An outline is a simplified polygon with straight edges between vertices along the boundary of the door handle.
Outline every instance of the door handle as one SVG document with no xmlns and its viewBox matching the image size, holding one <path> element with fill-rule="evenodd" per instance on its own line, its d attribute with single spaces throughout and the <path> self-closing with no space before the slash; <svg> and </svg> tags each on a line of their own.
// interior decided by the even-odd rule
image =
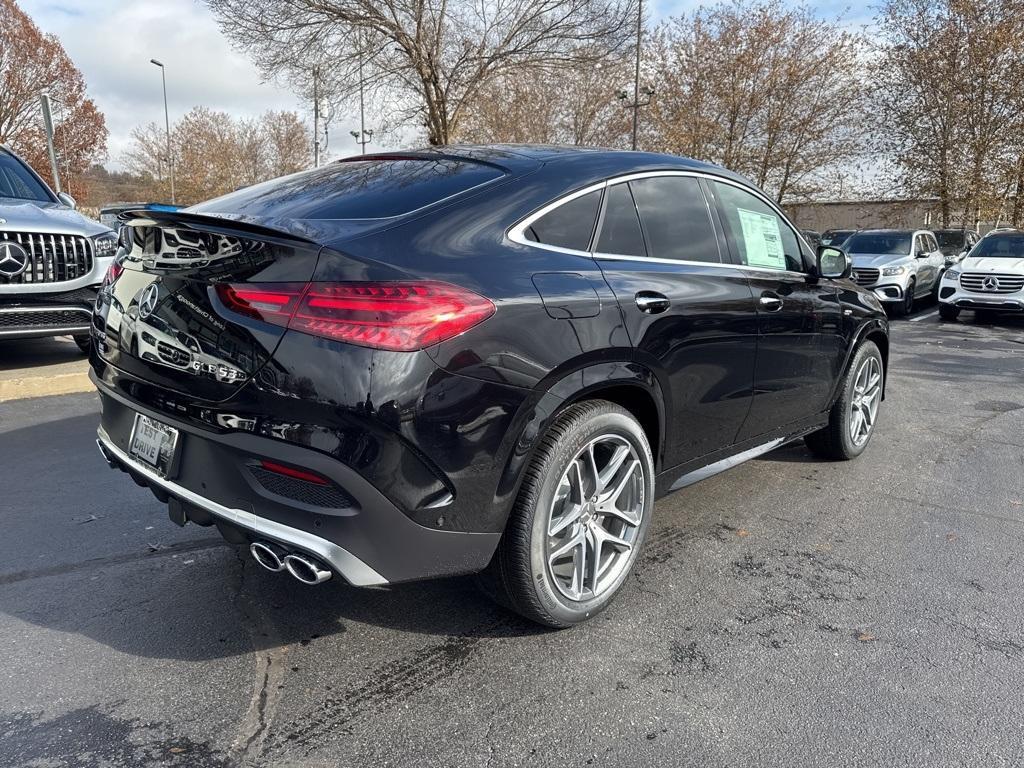
<svg viewBox="0 0 1024 768">
<path fill-rule="evenodd" d="M 643 291 L 636 294 L 635 301 L 640 311 L 649 314 L 656 314 L 666 311 L 670 306 L 670 302 L 668 298 L 662 294 L 651 291 Z"/>
<path fill-rule="evenodd" d="M 776 312 L 782 309 L 783 305 L 783 301 L 779 296 L 772 292 L 764 292 L 759 299 L 759 306 L 766 311 L 771 312 Z"/>
</svg>

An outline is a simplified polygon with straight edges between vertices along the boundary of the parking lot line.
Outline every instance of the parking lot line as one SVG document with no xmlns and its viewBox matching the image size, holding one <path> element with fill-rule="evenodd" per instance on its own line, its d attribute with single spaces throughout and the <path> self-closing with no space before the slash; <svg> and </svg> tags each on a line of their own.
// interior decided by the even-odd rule
<svg viewBox="0 0 1024 768">
<path fill-rule="evenodd" d="M 917 322 L 937 315 L 939 310 L 935 310 L 929 313 L 911 319 L 910 322 Z"/>
</svg>

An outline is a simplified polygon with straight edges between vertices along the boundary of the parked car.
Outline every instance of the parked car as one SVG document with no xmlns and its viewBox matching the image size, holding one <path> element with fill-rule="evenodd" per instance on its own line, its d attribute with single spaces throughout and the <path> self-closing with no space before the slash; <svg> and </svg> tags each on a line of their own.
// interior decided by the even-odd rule
<svg viewBox="0 0 1024 768">
<path fill-rule="evenodd" d="M 97 441 L 107 462 L 153 490 L 176 523 L 215 524 L 229 540 L 247 546 L 258 564 L 314 585 L 337 575 L 361 586 L 476 572 L 490 595 L 534 621 L 561 628 L 595 616 L 620 589 L 641 550 L 656 498 L 802 437 L 817 456 L 851 460 L 864 450 L 880 417 L 888 354 L 888 323 L 878 299 L 849 282 L 850 262 L 838 248 L 812 253 L 774 203 L 745 180 L 719 167 L 665 155 L 542 147 L 472 147 L 353 158 L 245 189 L 175 213 L 126 214 L 118 260 L 121 270 L 97 305 L 92 371 L 103 405 Z M 149 358 L 132 339 L 155 319 L 162 331 Z M 187 364 L 192 342 L 223 364 L 212 368 Z M 163 360 L 158 342 L 175 339 L 172 361 Z"/>
<path fill-rule="evenodd" d="M 841 247 L 847 238 L 853 234 L 858 230 L 841 230 L 831 229 L 824 232 L 821 237 L 821 245 L 836 246 Z"/>
<path fill-rule="evenodd" d="M 870 290 L 895 314 L 903 316 L 912 312 L 917 298 L 937 293 L 942 274 L 947 265 L 933 233 L 925 230 L 878 230 L 861 230 L 846 240 L 843 247 L 853 260 L 853 275 L 857 284 Z"/>
<path fill-rule="evenodd" d="M 0 339 L 71 335 L 84 353 L 88 351 L 90 325 L 94 301 L 117 247 L 117 236 L 109 229 L 75 211 L 75 201 L 67 194 L 56 195 L 28 164 L 7 147 L 0 145 Z"/>
<path fill-rule="evenodd" d="M 963 309 L 974 310 L 979 319 L 984 319 L 995 313 L 1024 313 L 1024 231 L 1004 230 L 982 238 L 959 264 L 946 271 L 939 292 L 939 309 L 942 320 L 956 320 Z"/>
<path fill-rule="evenodd" d="M 946 259 L 947 266 L 959 263 L 980 239 L 976 231 L 965 229 L 944 229 L 934 231 L 939 247 Z"/>
<path fill-rule="evenodd" d="M 119 227 L 119 216 L 127 211 L 138 210 L 150 210 L 167 212 L 179 210 L 181 206 L 150 202 L 119 202 L 107 204 L 100 209 L 99 216 L 100 223 L 116 231 Z"/>
<path fill-rule="evenodd" d="M 801 233 L 810 246 L 815 249 L 822 244 L 821 239 L 821 235 L 819 232 L 812 230 L 801 230 Z"/>
</svg>

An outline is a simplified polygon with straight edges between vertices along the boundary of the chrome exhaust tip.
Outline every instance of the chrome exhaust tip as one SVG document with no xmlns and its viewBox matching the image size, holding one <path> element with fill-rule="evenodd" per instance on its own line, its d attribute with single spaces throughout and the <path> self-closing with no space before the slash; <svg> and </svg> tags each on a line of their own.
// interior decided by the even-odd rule
<svg viewBox="0 0 1024 768">
<path fill-rule="evenodd" d="M 284 558 L 284 566 L 291 575 L 298 580 L 308 585 L 316 585 L 331 579 L 332 572 L 322 567 L 316 561 L 302 555 L 290 554 Z"/>
<path fill-rule="evenodd" d="M 271 545 L 264 542 L 253 542 L 249 548 L 251 554 L 254 560 L 260 565 L 266 569 L 273 572 L 280 572 L 286 567 L 279 552 Z"/>
</svg>

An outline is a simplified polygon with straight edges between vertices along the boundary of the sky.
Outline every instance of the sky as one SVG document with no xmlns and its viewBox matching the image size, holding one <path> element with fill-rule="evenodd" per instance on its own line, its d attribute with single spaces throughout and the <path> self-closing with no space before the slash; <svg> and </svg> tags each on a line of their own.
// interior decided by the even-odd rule
<svg viewBox="0 0 1024 768">
<path fill-rule="evenodd" d="M 197 104 L 238 117 L 255 116 L 267 110 L 293 109 L 312 122 L 311 106 L 298 100 L 285 86 L 263 82 L 252 63 L 223 36 L 206 4 L 192 0 L 18 0 L 20 6 L 44 32 L 56 34 L 84 76 L 89 94 L 105 117 L 109 133 L 107 168 L 120 169 L 120 159 L 130 142 L 130 132 L 135 126 L 151 122 L 164 123 L 163 100 L 159 68 L 148 62 L 154 57 L 166 67 L 169 115 L 172 123 Z M 358 114 L 338 116 L 330 128 L 330 153 L 336 157 L 354 153 L 357 148 L 348 130 L 358 127 Z M 810 0 L 810 4 L 819 15 L 834 18 L 841 15 L 853 26 L 867 16 L 867 8 L 828 0 Z M 696 0 L 645 0 L 655 20 L 671 14 L 691 11 L 701 4 Z M 383 148 L 368 144 L 368 151 Z"/>
</svg>

